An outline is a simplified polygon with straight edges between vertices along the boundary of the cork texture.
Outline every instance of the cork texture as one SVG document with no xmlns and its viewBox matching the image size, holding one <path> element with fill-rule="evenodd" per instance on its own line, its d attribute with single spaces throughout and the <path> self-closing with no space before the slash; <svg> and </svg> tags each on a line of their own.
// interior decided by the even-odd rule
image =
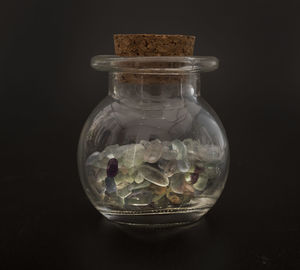
<svg viewBox="0 0 300 270">
<path fill-rule="evenodd" d="M 185 35 L 176 35 L 154 34 L 114 34 L 114 42 L 115 54 L 119 56 L 126 57 L 151 56 L 191 56 L 193 55 L 195 40 L 195 36 Z M 125 83 L 135 83 L 139 84 L 142 83 L 146 84 L 157 83 L 172 83 L 180 81 L 182 78 L 179 76 L 147 75 L 143 75 L 131 73 L 123 73 L 118 76 L 118 81 Z M 173 68 L 180 67 L 180 63 L 159 62 L 155 63 L 145 63 L 137 65 L 131 62 L 132 63 L 124 63 L 124 66 L 128 67 L 145 68 L 149 67 L 162 68 Z"/>
<path fill-rule="evenodd" d="M 195 36 L 183 35 L 176 35 L 154 34 L 114 34 L 114 40 L 115 54 L 119 56 L 191 56 L 193 55 L 195 40 Z"/>
</svg>

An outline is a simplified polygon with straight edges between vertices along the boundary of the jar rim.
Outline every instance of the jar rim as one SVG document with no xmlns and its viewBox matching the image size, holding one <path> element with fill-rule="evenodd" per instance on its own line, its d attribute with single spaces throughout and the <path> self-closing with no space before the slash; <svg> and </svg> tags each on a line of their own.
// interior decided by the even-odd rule
<svg viewBox="0 0 300 270">
<path fill-rule="evenodd" d="M 91 65 L 95 70 L 100 71 L 124 72 L 145 73 L 179 73 L 202 72 L 207 72 L 215 70 L 218 68 L 219 62 L 217 58 L 212 56 L 146 56 L 124 57 L 113 55 L 97 55 L 91 58 Z"/>
</svg>

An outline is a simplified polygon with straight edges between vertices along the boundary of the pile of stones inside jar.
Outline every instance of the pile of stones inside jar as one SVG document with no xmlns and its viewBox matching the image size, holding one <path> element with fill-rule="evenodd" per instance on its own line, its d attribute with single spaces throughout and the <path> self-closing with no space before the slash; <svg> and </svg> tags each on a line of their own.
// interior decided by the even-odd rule
<svg viewBox="0 0 300 270">
<path fill-rule="evenodd" d="M 205 191 L 210 181 L 213 181 L 220 173 L 220 166 L 222 159 L 224 153 L 220 147 L 213 145 L 203 145 L 199 141 L 190 139 L 167 141 L 162 142 L 158 139 L 150 141 L 141 140 L 139 144 L 120 145 L 112 145 L 108 146 L 101 152 L 94 152 L 86 159 L 86 167 L 91 187 L 96 191 L 105 206 L 111 206 L 115 209 L 128 210 L 144 208 L 158 209 L 156 208 L 180 207 L 188 205 L 191 201 Z"/>
</svg>

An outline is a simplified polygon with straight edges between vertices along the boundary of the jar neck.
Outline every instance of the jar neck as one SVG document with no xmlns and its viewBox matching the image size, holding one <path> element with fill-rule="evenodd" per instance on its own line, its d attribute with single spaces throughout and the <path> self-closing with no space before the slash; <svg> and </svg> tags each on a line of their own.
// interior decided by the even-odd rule
<svg viewBox="0 0 300 270">
<path fill-rule="evenodd" d="M 123 103 L 136 107 L 137 106 L 146 108 L 148 107 L 159 106 L 163 105 L 165 107 L 169 105 L 173 107 L 175 103 L 182 104 L 185 98 L 195 98 L 200 95 L 200 72 L 192 72 L 184 74 L 164 74 L 156 73 L 154 74 L 113 72 L 109 72 L 109 95 Z"/>
</svg>

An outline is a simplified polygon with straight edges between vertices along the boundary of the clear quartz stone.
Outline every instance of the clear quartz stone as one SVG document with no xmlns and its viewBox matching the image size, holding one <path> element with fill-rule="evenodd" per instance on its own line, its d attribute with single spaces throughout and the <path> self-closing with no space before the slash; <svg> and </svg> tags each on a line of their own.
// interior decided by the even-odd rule
<svg viewBox="0 0 300 270">
<path fill-rule="evenodd" d="M 146 150 L 147 148 L 151 143 L 151 142 L 145 140 L 141 140 L 140 143 L 141 144 L 145 147 Z"/>
<path fill-rule="evenodd" d="M 133 145 L 129 145 L 129 146 L 126 150 L 122 158 L 122 165 L 128 168 L 131 168 L 135 166 L 138 166 L 142 164 L 144 160 L 144 153 L 145 149 L 143 145 L 139 144 L 131 144 Z"/>
<path fill-rule="evenodd" d="M 140 190 L 136 192 L 134 192 L 128 197 L 125 200 L 126 205 L 131 206 L 145 206 L 149 205 L 152 201 L 152 196 L 153 198 L 152 192 L 144 190 Z"/>
<path fill-rule="evenodd" d="M 172 144 L 171 142 L 163 142 L 162 145 L 162 158 L 166 160 L 172 160 L 177 158 L 178 153 L 177 151 L 173 149 Z"/>
<path fill-rule="evenodd" d="M 118 158 L 117 153 L 118 153 L 119 145 L 117 144 L 113 145 L 111 145 L 107 146 L 101 154 L 106 157 L 110 159 L 114 158 Z"/>
<path fill-rule="evenodd" d="M 184 160 L 177 160 L 177 164 L 179 171 L 184 173 L 189 171 L 191 165 L 189 161 L 186 159 L 182 159 Z"/>
<path fill-rule="evenodd" d="M 172 140 L 172 145 L 173 149 L 177 151 L 178 154 L 176 158 L 177 160 L 181 160 L 185 158 L 187 153 L 187 150 L 185 144 L 179 140 L 174 140 L 173 142 Z"/>
<path fill-rule="evenodd" d="M 158 140 L 153 140 L 150 145 L 148 145 L 144 153 L 144 161 L 146 162 L 153 163 L 157 162 L 160 158 L 162 153 L 162 146 L 160 141 Z"/>
<path fill-rule="evenodd" d="M 86 163 L 90 181 L 99 195 L 106 199 L 109 204 L 114 204 L 122 208 L 138 206 L 146 206 L 153 202 L 157 208 L 184 204 L 188 202 L 194 197 L 195 191 L 203 192 L 207 185 L 208 179 L 214 179 L 221 173 L 218 164 L 223 154 L 219 147 L 212 145 L 203 145 L 198 141 L 190 139 L 186 139 L 182 142 L 179 140 L 161 142 L 157 139 L 152 141 L 146 141 L 142 140 L 137 144 L 132 144 L 119 146 L 118 144 L 108 146 L 101 152 L 94 152 L 87 158 Z M 113 159 L 116 159 L 118 168 L 116 176 L 108 174 L 107 169 L 111 164 Z"/>
<path fill-rule="evenodd" d="M 134 179 L 135 183 L 139 184 L 143 182 L 144 180 L 144 178 L 142 174 L 137 170 L 132 174 L 132 176 Z"/>
<path fill-rule="evenodd" d="M 143 175 L 144 178 L 150 182 L 159 186 L 167 186 L 169 183 L 169 179 L 164 175 L 157 169 L 149 166 L 147 165 L 143 165 L 139 168 L 139 172 Z"/>
<path fill-rule="evenodd" d="M 178 172 L 179 172 L 177 165 L 177 164 L 176 160 L 169 160 L 161 159 L 158 163 L 159 168 L 160 168 L 167 177 L 169 177 Z"/>
<path fill-rule="evenodd" d="M 191 139 L 185 139 L 183 142 L 185 145 L 187 149 L 187 153 L 193 156 L 197 156 L 199 152 L 199 148 L 197 148 L 201 145 L 196 141 Z"/>
</svg>

